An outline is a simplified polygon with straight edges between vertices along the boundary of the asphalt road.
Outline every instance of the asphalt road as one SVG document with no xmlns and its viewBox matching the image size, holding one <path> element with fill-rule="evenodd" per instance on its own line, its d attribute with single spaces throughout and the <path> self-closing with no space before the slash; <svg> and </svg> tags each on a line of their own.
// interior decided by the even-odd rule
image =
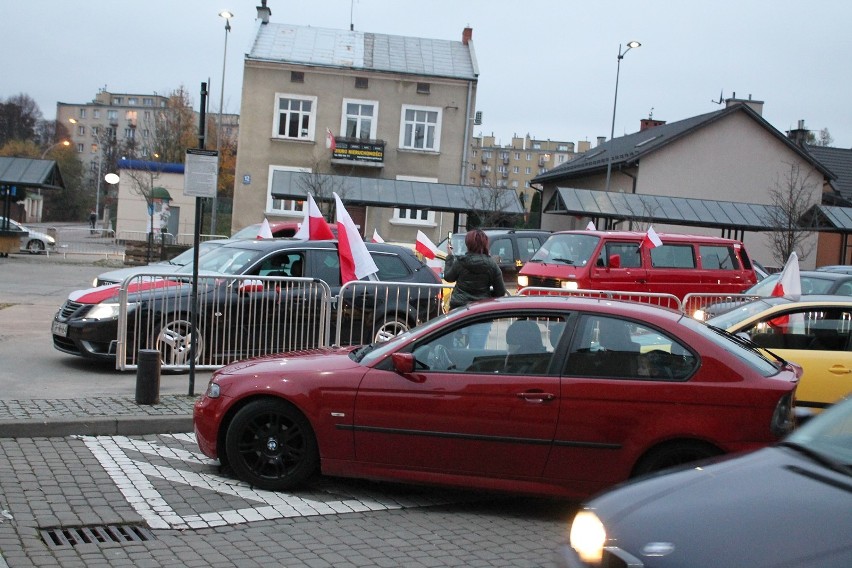
<svg viewBox="0 0 852 568">
<path fill-rule="evenodd" d="M 11 254 L 6 258 L 0 258 L 0 400 L 63 399 L 84 396 L 135 396 L 136 376 L 134 372 L 119 372 L 112 365 L 92 361 L 62 353 L 53 347 L 50 330 L 52 318 L 70 292 L 91 287 L 93 278 L 98 274 L 119 266 L 116 262 L 100 260 L 96 257 L 64 258 L 60 255 Z M 189 394 L 189 374 L 162 374 L 160 384 L 160 394 Z M 195 376 L 194 394 L 198 394 L 205 387 L 210 375 L 210 371 L 198 371 Z"/>
</svg>

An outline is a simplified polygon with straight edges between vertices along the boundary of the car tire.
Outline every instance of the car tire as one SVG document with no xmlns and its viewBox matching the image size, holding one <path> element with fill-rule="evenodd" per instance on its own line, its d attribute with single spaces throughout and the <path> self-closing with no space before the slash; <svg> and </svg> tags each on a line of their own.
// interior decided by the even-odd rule
<svg viewBox="0 0 852 568">
<path fill-rule="evenodd" d="M 317 471 L 319 464 L 319 454 L 314 432 L 307 418 L 297 409 L 287 402 L 275 399 L 261 399 L 249 403 L 237 412 L 227 429 L 225 436 L 225 452 L 229 466 L 237 478 L 257 488 L 275 491 L 286 490 L 300 485 Z"/>
<path fill-rule="evenodd" d="M 41 253 L 45 251 L 45 245 L 41 241 L 37 240 L 29 240 L 26 246 L 26 250 L 31 254 L 37 254 Z"/>
<path fill-rule="evenodd" d="M 189 365 L 191 354 L 191 323 L 183 319 L 177 319 L 168 322 L 159 328 L 155 336 L 155 344 L 154 349 L 160 351 L 162 365 L 177 366 Z M 196 353 L 195 362 L 199 362 L 202 358 L 204 351 L 204 342 L 203 337 L 197 335 Z"/>
<path fill-rule="evenodd" d="M 710 444 L 698 441 L 679 441 L 665 444 L 654 448 L 647 452 L 637 463 L 633 470 L 631 477 L 643 475 L 690 462 L 714 457 L 723 453 L 720 449 Z"/>
<path fill-rule="evenodd" d="M 400 316 L 393 314 L 383 321 L 378 323 L 374 329 L 372 341 L 377 343 L 387 341 L 400 334 L 407 332 L 411 327 L 407 321 Z"/>
</svg>

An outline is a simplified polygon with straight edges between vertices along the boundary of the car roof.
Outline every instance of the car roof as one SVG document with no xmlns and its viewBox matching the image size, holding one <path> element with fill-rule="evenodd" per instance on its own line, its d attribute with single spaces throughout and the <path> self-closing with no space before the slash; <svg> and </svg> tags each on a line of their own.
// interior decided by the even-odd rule
<svg viewBox="0 0 852 568">
<path fill-rule="evenodd" d="M 306 240 L 287 238 L 276 238 L 274 239 L 240 240 L 232 240 L 224 245 L 223 248 L 238 248 L 263 251 L 285 250 L 313 248 L 314 249 L 337 249 L 338 240 L 324 240 L 320 241 L 316 240 Z M 385 252 L 398 254 L 401 252 L 414 254 L 411 250 L 405 247 L 397 245 L 385 243 L 375 243 L 365 242 L 367 249 L 373 252 Z"/>
<path fill-rule="evenodd" d="M 573 296 L 521 296 L 507 296 L 473 303 L 464 308 L 476 312 L 488 312 L 496 306 L 508 309 L 514 307 L 518 309 L 567 310 L 592 311 L 604 313 L 616 314 L 620 316 L 642 320 L 649 317 L 660 318 L 676 321 L 687 316 L 681 311 L 655 305 L 632 301 Z"/>
<path fill-rule="evenodd" d="M 665 233 L 661 232 L 657 234 L 660 238 L 671 242 L 724 243 L 738 244 L 742 241 L 720 237 L 703 235 L 695 235 L 675 233 Z M 619 239 L 640 240 L 646 237 L 647 233 L 643 231 L 602 231 L 580 230 L 571 230 L 569 231 L 560 231 L 553 233 L 553 235 L 576 234 L 592 235 L 600 237 L 606 237 Z"/>
</svg>

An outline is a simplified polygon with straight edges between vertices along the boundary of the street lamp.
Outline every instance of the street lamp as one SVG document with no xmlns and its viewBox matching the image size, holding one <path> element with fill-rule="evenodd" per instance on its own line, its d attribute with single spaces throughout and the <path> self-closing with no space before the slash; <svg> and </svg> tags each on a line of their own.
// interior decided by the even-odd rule
<svg viewBox="0 0 852 568">
<path fill-rule="evenodd" d="M 614 137 L 614 133 L 617 101 L 619 76 L 620 72 L 620 65 L 621 61 L 630 49 L 639 47 L 642 45 L 637 41 L 632 41 L 627 44 L 627 49 L 622 52 L 622 46 L 620 43 L 619 48 L 617 62 L 617 70 L 613 108 L 612 124 L 611 129 L 610 143 L 612 146 L 612 141 Z M 612 163 L 613 148 L 611 147 L 608 153 L 608 158 L 605 190 L 609 191 L 610 187 L 610 183 Z"/>
<path fill-rule="evenodd" d="M 71 142 L 67 140 L 63 140 L 51 145 L 46 149 L 43 152 L 40 157 L 40 159 L 44 159 L 49 152 L 56 147 L 61 145 L 66 147 L 70 146 Z"/>
<path fill-rule="evenodd" d="M 218 15 L 225 19 L 225 35 L 223 59 L 223 66 L 220 93 L 220 102 L 218 114 L 217 135 L 217 161 L 221 165 L 221 155 L 220 157 L 222 130 L 222 115 L 224 99 L 224 92 L 228 36 L 231 29 L 230 20 L 235 15 L 227 10 L 222 10 Z M 217 224 L 217 197 L 218 189 L 217 187 L 211 202 L 211 215 L 210 234 L 216 234 Z"/>
</svg>

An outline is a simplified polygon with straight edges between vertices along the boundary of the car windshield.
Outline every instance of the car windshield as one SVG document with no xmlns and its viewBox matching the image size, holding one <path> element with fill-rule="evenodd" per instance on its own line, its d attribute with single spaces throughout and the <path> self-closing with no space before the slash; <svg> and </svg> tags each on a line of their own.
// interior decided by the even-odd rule
<svg viewBox="0 0 852 568">
<path fill-rule="evenodd" d="M 192 263 L 194 255 L 194 247 L 184 251 L 168 261 L 170 264 L 178 266 L 185 266 Z M 201 242 L 199 245 L 199 257 L 204 255 L 208 252 L 223 245 L 225 243 Z"/>
<path fill-rule="evenodd" d="M 247 269 L 254 264 L 256 260 L 263 256 L 264 252 L 260 250 L 239 248 L 235 247 L 222 246 L 213 250 L 199 258 L 199 272 L 211 272 L 234 275 L 242 274 Z M 193 269 L 192 262 L 176 270 L 176 273 L 191 273 Z"/>
<path fill-rule="evenodd" d="M 826 458 L 835 464 L 839 464 L 847 469 L 843 472 L 848 475 L 852 475 L 852 447 L 852 398 L 848 398 L 802 425 L 784 440 L 786 445 L 807 449 L 811 453 Z"/>
<path fill-rule="evenodd" d="M 437 327 L 440 327 L 450 314 L 443 314 L 402 334 L 395 336 L 386 342 L 376 343 L 364 346 L 359 349 L 352 352 L 349 356 L 355 361 L 364 364 L 369 364 L 386 356 L 397 349 L 399 345 L 405 343 L 410 337 L 413 331 L 422 331 L 426 332 Z"/>
<path fill-rule="evenodd" d="M 754 301 L 739 305 L 731 310 L 707 320 L 705 324 L 724 329 L 728 329 L 740 322 L 754 315 L 764 311 L 776 305 L 789 303 L 793 300 L 783 297 L 767 297 L 767 298 Z"/>
<path fill-rule="evenodd" d="M 568 264 L 578 266 L 584 266 L 589 263 L 600 239 L 598 236 L 572 233 L 570 234 L 556 234 L 549 237 L 537 252 L 531 257 L 530 262 L 554 263 Z"/>
<path fill-rule="evenodd" d="M 243 228 L 232 235 L 230 239 L 256 239 L 260 230 L 261 224 L 254 224 Z"/>
</svg>

